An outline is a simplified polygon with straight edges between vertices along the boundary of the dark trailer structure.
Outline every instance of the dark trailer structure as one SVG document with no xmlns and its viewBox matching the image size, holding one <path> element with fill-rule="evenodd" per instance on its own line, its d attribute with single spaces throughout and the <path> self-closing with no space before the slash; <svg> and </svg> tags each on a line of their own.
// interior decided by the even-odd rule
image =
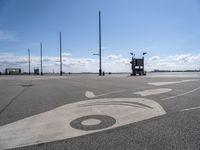
<svg viewBox="0 0 200 150">
<path fill-rule="evenodd" d="M 19 68 L 6 68 L 5 70 L 5 74 L 8 75 L 17 75 L 21 74 L 21 69 Z"/>
<path fill-rule="evenodd" d="M 132 57 L 132 61 L 130 62 L 132 65 L 132 71 L 131 76 L 140 75 L 146 75 L 146 72 L 144 70 L 144 57 L 140 58 L 136 58 Z"/>
</svg>

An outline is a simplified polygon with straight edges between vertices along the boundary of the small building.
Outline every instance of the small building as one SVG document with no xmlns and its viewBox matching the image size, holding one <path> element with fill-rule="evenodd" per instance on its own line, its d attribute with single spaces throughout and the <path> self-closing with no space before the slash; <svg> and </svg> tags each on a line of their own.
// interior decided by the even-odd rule
<svg viewBox="0 0 200 150">
<path fill-rule="evenodd" d="M 39 75 L 39 69 L 34 69 L 34 75 Z"/>
<path fill-rule="evenodd" d="M 5 74 L 8 75 L 17 75 L 21 74 L 21 69 L 19 68 L 6 68 L 5 70 Z"/>
</svg>

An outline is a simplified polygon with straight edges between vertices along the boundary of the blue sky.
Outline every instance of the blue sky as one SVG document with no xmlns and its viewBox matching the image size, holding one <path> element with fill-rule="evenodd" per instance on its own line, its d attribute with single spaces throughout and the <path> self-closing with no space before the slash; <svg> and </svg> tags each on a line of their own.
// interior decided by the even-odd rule
<svg viewBox="0 0 200 150">
<path fill-rule="evenodd" d="M 27 49 L 30 48 L 32 56 L 32 68 L 38 67 L 39 43 L 42 40 L 44 48 L 44 56 L 52 61 L 45 64 L 48 69 L 51 65 L 51 70 L 55 69 L 57 71 L 57 61 L 59 54 L 59 42 L 58 35 L 61 30 L 63 38 L 63 51 L 66 55 L 65 71 L 72 71 L 76 72 L 83 71 L 96 71 L 94 66 L 98 67 L 98 61 L 97 57 L 91 54 L 98 52 L 98 11 L 101 10 L 102 14 L 102 54 L 104 58 L 105 70 L 120 71 L 130 71 L 130 67 L 128 62 L 130 57 L 129 52 L 133 51 L 139 58 L 143 51 L 147 51 L 146 61 L 148 70 L 159 69 L 164 68 L 157 64 L 162 64 L 168 69 L 197 69 L 199 64 L 198 60 L 200 53 L 200 1 L 198 0 L 0 0 L 0 39 L 1 69 L 6 67 L 5 61 L 10 66 L 14 65 L 14 58 L 18 58 L 21 63 L 20 66 L 26 70 L 26 61 Z M 120 62 L 126 65 L 125 69 L 121 66 L 121 70 L 115 66 Z M 107 65 L 111 60 L 113 65 Z M 82 64 L 82 67 L 78 66 L 78 62 Z"/>
</svg>

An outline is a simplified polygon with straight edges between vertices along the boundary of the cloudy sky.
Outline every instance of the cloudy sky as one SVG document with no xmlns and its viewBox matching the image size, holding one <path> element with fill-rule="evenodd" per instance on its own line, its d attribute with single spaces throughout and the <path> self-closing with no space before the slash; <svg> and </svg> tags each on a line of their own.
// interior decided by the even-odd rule
<svg viewBox="0 0 200 150">
<path fill-rule="evenodd" d="M 93 53 L 98 53 L 98 11 L 101 10 L 102 14 L 102 54 L 103 70 L 107 72 L 131 72 L 130 61 L 130 52 L 133 52 L 137 57 L 141 57 L 143 52 L 149 53 L 145 57 L 146 70 L 150 71 L 156 69 L 169 70 L 200 69 L 200 0 L 131 0 L 0 0 L 0 72 L 6 68 L 19 67 L 26 71 L 28 70 L 27 55 L 27 49 L 30 48 L 31 52 L 31 69 L 39 68 L 40 64 L 40 42 L 43 42 L 43 63 L 45 72 L 59 72 L 59 32 L 62 31 L 63 43 L 63 72 L 98 72 L 98 56 L 93 55 Z"/>
</svg>

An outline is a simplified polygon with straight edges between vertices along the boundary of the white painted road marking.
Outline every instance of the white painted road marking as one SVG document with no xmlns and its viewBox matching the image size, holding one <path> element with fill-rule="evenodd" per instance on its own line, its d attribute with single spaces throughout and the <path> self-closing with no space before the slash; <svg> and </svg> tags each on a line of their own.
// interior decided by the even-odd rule
<svg viewBox="0 0 200 150">
<path fill-rule="evenodd" d="M 26 118 L 10 124 L 5 125 L 0 127 L 0 149 L 6 149 L 26 146 L 55 141 L 61 140 L 84 135 L 101 131 L 118 127 L 154 117 L 166 114 L 165 110 L 156 102 L 152 100 L 140 98 L 110 98 L 108 99 L 96 99 L 78 102 L 62 106 L 47 112 L 42 113 L 31 117 Z M 73 128 L 70 123 L 78 118 L 91 115 L 99 117 L 108 116 L 106 119 L 113 118 L 117 121 L 112 120 L 111 119 L 112 123 L 109 127 L 97 130 L 91 130 L 87 131 Z M 90 124 L 92 120 L 84 122 L 83 123 Z M 94 119 L 96 118 L 90 117 L 88 118 Z"/>
<path fill-rule="evenodd" d="M 200 106 L 196 106 L 198 107 L 193 107 L 185 109 L 180 110 L 182 111 L 186 111 L 193 110 L 200 109 Z"/>
<path fill-rule="evenodd" d="M 169 92 L 172 90 L 168 88 L 158 88 L 160 89 L 155 89 L 140 91 L 136 92 L 133 94 L 138 94 L 142 96 L 156 95 L 163 93 Z"/>
<path fill-rule="evenodd" d="M 180 83 L 187 82 L 195 81 L 199 81 L 200 79 L 191 79 L 189 80 L 183 80 L 179 81 L 167 82 L 152 82 L 148 83 L 148 84 L 156 86 L 160 86 L 167 85 Z"/>
<path fill-rule="evenodd" d="M 144 77 L 151 78 L 159 78 L 157 77 L 162 78 L 164 77 L 167 78 L 165 77 L 170 78 L 195 78 L 200 77 L 199 73 L 195 73 L 191 72 L 193 73 L 189 73 L 183 72 L 185 73 L 178 72 L 180 73 L 148 73 L 147 76 Z"/>
<path fill-rule="evenodd" d="M 104 96 L 116 93 L 124 92 L 130 90 L 128 89 L 122 89 L 124 90 L 112 91 L 105 93 L 97 95 L 96 95 L 91 91 L 87 91 L 85 92 L 85 96 L 88 98 L 93 98 L 97 97 Z"/>
<path fill-rule="evenodd" d="M 85 94 L 86 97 L 89 98 L 93 98 L 97 96 L 93 93 L 94 92 L 89 91 L 88 90 Z"/>
<path fill-rule="evenodd" d="M 183 93 L 173 96 L 162 99 L 160 100 L 167 100 L 171 99 L 182 96 L 192 93 L 200 89 L 200 87 L 199 87 L 197 88 L 196 88 L 190 91 Z"/>
</svg>

